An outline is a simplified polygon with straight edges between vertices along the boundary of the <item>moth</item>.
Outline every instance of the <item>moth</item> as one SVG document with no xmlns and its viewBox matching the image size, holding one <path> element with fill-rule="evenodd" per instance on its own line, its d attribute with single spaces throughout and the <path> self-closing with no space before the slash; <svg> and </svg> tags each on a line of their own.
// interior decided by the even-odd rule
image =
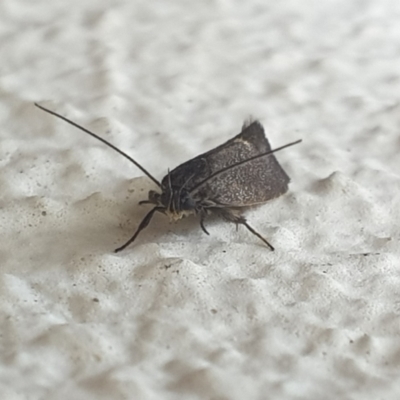
<svg viewBox="0 0 400 400">
<path fill-rule="evenodd" d="M 272 150 L 268 140 L 265 135 L 263 127 L 258 121 L 251 121 L 244 123 L 240 133 L 223 144 L 180 165 L 168 173 L 160 182 L 150 174 L 147 170 L 131 157 L 109 142 L 92 132 L 59 114 L 35 103 L 38 108 L 61 119 L 102 142 L 129 160 L 151 179 L 158 187 L 159 191 L 149 190 L 148 199 L 139 202 L 139 204 L 150 204 L 154 206 L 143 218 L 132 237 L 124 244 L 114 251 L 119 252 L 134 242 L 142 230 L 146 229 L 156 211 L 162 213 L 169 217 L 172 222 L 193 214 L 198 216 L 201 229 L 209 235 L 204 223 L 208 215 L 215 214 L 220 216 L 226 221 L 245 226 L 249 231 L 260 239 L 273 251 L 274 247 L 260 234 L 249 225 L 242 212 L 248 207 L 262 204 L 287 192 L 290 179 L 278 162 L 273 153 L 302 141 L 298 140 Z"/>
</svg>

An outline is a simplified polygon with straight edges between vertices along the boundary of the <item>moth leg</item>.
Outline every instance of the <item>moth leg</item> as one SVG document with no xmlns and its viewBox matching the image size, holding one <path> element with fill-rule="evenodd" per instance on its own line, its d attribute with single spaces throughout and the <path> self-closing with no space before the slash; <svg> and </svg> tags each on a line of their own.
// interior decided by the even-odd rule
<svg viewBox="0 0 400 400">
<path fill-rule="evenodd" d="M 141 231 L 147 227 L 153 216 L 156 211 L 159 211 L 163 208 L 159 207 L 154 207 L 143 219 L 139 225 L 136 231 L 132 237 L 123 245 L 115 250 L 114 252 L 116 253 L 123 250 L 124 249 L 132 243 L 137 237 Z"/>
<path fill-rule="evenodd" d="M 250 232 L 256 236 L 261 240 L 269 247 L 271 251 L 275 250 L 273 246 L 260 234 L 251 227 L 247 222 L 245 218 L 236 211 L 236 212 L 231 210 L 225 209 L 219 209 L 217 212 L 227 221 L 235 223 L 238 228 L 238 224 L 244 225 Z"/>
<path fill-rule="evenodd" d="M 151 201 L 147 200 L 143 200 L 138 202 L 139 205 L 148 204 L 153 204 Z"/>
<path fill-rule="evenodd" d="M 200 225 L 203 231 L 208 235 L 210 235 L 208 231 L 206 229 L 204 225 L 205 216 L 206 216 L 205 212 L 200 212 Z"/>
<path fill-rule="evenodd" d="M 263 236 L 256 231 L 245 221 L 241 223 L 252 233 L 260 239 L 269 247 L 271 251 L 274 251 L 275 249 Z"/>
</svg>

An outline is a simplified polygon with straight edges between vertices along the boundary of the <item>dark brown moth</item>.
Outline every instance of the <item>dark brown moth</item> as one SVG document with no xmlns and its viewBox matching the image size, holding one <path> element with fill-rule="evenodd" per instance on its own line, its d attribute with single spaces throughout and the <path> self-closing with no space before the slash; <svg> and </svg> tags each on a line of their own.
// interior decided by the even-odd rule
<svg viewBox="0 0 400 400">
<path fill-rule="evenodd" d="M 134 234 L 125 244 L 114 251 L 119 252 L 135 241 L 140 232 L 147 227 L 155 212 L 160 212 L 168 216 L 172 222 L 192 214 L 197 215 L 202 229 L 205 233 L 209 234 L 204 225 L 205 218 L 211 214 L 217 214 L 227 221 L 243 225 L 252 233 L 262 240 L 270 249 L 275 250 L 272 245 L 249 225 L 242 213 L 246 207 L 262 204 L 285 193 L 288 189 L 290 179 L 272 153 L 301 142 L 301 139 L 272 150 L 261 125 L 257 120 L 243 124 L 242 130 L 238 135 L 219 146 L 180 165 L 168 173 L 160 182 L 155 178 L 135 160 L 107 141 L 72 121 L 54 112 L 35 103 L 37 107 L 65 121 L 99 140 L 119 153 L 129 160 L 140 169 L 159 187 L 159 191 L 149 191 L 147 199 L 138 204 L 151 204 L 155 206 L 148 212 L 139 225 Z"/>
</svg>

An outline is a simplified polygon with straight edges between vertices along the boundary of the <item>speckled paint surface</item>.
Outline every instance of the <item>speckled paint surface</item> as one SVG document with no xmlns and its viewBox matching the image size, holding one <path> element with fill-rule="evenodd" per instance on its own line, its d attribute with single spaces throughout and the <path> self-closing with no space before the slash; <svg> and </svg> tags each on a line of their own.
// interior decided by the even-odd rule
<svg viewBox="0 0 400 400">
<path fill-rule="evenodd" d="M 0 3 L 0 227 L 0 398 L 10 400 L 187 399 L 191 400 L 398 399 L 400 395 L 400 261 L 399 252 L 400 198 L 400 2 L 392 0 L 262 1 L 110 1 L 58 2 L 7 0 Z M 240 131 L 243 121 L 251 117 L 261 120 L 273 148 L 302 137 L 303 142 L 276 155 L 291 180 L 289 193 L 247 212 L 246 217 L 277 249 L 273 253 L 246 230 L 213 218 L 206 226 L 211 236 L 204 235 L 194 217 L 172 224 L 158 214 L 133 246 L 118 254 L 112 251 L 131 236 L 149 207 L 137 205 L 155 185 L 123 158 L 81 132 L 34 107 L 34 101 L 68 117 L 109 140 L 143 164 L 158 180 L 179 164 L 226 141 Z"/>
</svg>

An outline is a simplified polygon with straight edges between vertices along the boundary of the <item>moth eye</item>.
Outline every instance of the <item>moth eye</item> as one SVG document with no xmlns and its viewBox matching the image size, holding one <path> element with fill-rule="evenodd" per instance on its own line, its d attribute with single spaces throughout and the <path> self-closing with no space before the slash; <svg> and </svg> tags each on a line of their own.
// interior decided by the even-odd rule
<svg viewBox="0 0 400 400">
<path fill-rule="evenodd" d="M 160 198 L 160 194 L 152 190 L 150 190 L 148 194 L 149 201 L 150 201 L 155 204 L 157 204 L 159 202 Z"/>
</svg>

